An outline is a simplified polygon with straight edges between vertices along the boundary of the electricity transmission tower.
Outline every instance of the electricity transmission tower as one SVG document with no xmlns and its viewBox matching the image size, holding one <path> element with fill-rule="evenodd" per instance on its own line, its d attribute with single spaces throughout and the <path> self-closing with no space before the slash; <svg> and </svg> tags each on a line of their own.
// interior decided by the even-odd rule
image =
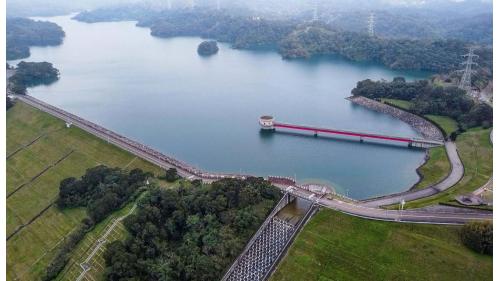
<svg viewBox="0 0 500 281">
<path fill-rule="evenodd" d="M 311 20 L 316 21 L 318 20 L 318 3 L 315 1 L 313 9 L 313 19 Z"/>
<path fill-rule="evenodd" d="M 466 60 L 467 61 L 461 63 L 465 66 L 466 67 L 458 72 L 463 72 L 459 85 L 459 88 L 464 90 L 468 93 L 466 94 L 471 94 L 472 85 L 471 84 L 471 75 L 476 72 L 476 71 L 472 69 L 473 66 L 477 66 L 477 63 L 472 60 L 475 60 L 473 59 L 478 57 L 478 55 L 474 54 L 475 47 L 469 47 L 469 52 L 463 56 Z"/>
<path fill-rule="evenodd" d="M 368 19 L 368 28 L 367 26 L 369 36 L 373 37 L 374 35 L 375 19 L 375 14 L 372 12 L 371 12 Z"/>
</svg>

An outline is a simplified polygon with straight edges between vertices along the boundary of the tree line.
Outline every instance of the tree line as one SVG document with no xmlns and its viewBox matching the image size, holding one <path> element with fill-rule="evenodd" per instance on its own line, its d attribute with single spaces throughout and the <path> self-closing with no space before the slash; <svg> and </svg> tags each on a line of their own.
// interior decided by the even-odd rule
<svg viewBox="0 0 500 281">
<path fill-rule="evenodd" d="M 124 242 L 118 241 L 109 244 L 104 254 L 107 280 L 219 280 L 230 265 L 242 250 L 247 242 L 264 220 L 281 196 L 280 190 L 261 178 L 248 178 L 244 180 L 234 179 L 224 179 L 205 186 L 199 181 L 195 184 L 182 185 L 173 189 L 153 189 L 139 202 L 137 212 L 126 218 L 124 224 L 130 235 Z"/>
<path fill-rule="evenodd" d="M 432 84 L 426 80 L 420 80 L 412 82 L 407 82 L 403 77 L 395 77 L 392 82 L 384 81 L 373 81 L 369 79 L 358 82 L 356 88 L 352 89 L 352 94 L 374 99 L 387 98 L 411 101 L 410 111 L 419 115 L 424 115 L 428 114 L 449 116 L 459 122 L 460 127 L 467 128 L 478 126 L 491 127 L 493 122 L 493 109 L 488 105 L 482 102 L 475 102 L 467 95 L 465 91 L 453 86 L 447 87 L 437 86 Z"/>
<path fill-rule="evenodd" d="M 96 224 L 100 222 L 113 212 L 122 207 L 139 193 L 146 180 L 152 174 L 146 173 L 139 169 L 135 169 L 128 172 L 118 168 L 110 168 L 104 165 L 100 165 L 87 170 L 85 174 L 79 179 L 72 177 L 66 178 L 60 182 L 58 198 L 56 202 L 57 206 L 62 209 L 81 207 L 86 208 L 87 213 L 87 217 L 83 219 L 79 226 L 65 239 L 47 268 L 43 280 L 53 280 L 63 269 L 69 260 L 72 251 L 83 238 L 87 232 L 91 231 Z"/>
<path fill-rule="evenodd" d="M 158 12 L 122 8 L 101 9 L 79 14 L 75 18 L 79 20 L 89 22 L 135 18 L 138 22 L 138 26 L 149 27 L 153 36 L 163 37 L 186 36 L 199 36 L 229 43 L 236 48 L 253 48 L 266 47 L 273 48 L 279 51 L 283 58 L 291 59 L 296 58 L 306 58 L 317 55 L 338 55 L 353 61 L 363 61 L 379 63 L 394 69 L 422 70 L 443 73 L 447 73 L 459 69 L 468 43 L 457 39 L 372 37 L 364 32 L 347 31 L 332 23 L 308 22 L 294 18 L 278 19 L 273 20 L 245 14 L 230 14 L 224 11 L 218 11 L 207 9 L 177 10 L 169 10 Z M 492 52 L 491 48 L 484 46 L 476 52 L 481 53 L 478 64 L 487 71 L 479 74 L 491 78 L 492 70 L 491 60 Z"/>
<path fill-rule="evenodd" d="M 65 34 L 61 27 L 54 23 L 45 21 L 37 21 L 25 18 L 7 18 L 6 23 L 6 42 L 7 60 L 11 60 L 25 58 L 30 56 L 29 46 L 52 46 L 61 44 L 65 35 Z"/>
</svg>

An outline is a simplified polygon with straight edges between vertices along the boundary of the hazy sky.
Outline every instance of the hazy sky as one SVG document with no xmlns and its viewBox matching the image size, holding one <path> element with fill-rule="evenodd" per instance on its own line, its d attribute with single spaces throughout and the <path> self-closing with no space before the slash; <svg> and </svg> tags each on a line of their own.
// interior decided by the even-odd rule
<svg viewBox="0 0 500 281">
<path fill-rule="evenodd" d="M 294 13 L 309 9 L 317 4 L 320 9 L 352 10 L 375 9 L 379 10 L 383 9 L 400 8 L 417 8 L 440 9 L 445 10 L 451 8 L 479 11 L 479 9 L 491 11 L 492 0 L 362 0 L 255 0 L 7 0 L 7 13 L 10 15 L 19 15 L 24 16 L 38 14 L 58 14 L 71 11 L 76 11 L 116 5 L 121 5 L 135 3 L 139 3 L 154 7 L 184 7 L 192 3 L 196 6 L 211 6 L 215 7 L 218 1 L 222 7 L 245 7 L 256 10 Z"/>
</svg>

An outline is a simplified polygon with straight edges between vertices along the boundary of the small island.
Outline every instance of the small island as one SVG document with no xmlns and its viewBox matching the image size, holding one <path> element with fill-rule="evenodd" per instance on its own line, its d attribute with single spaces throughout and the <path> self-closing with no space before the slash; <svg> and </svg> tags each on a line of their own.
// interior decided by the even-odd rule
<svg viewBox="0 0 500 281">
<path fill-rule="evenodd" d="M 205 41 L 201 43 L 200 43 L 197 50 L 199 55 L 204 56 L 210 56 L 216 54 L 219 50 L 218 46 L 216 41 Z"/>
</svg>

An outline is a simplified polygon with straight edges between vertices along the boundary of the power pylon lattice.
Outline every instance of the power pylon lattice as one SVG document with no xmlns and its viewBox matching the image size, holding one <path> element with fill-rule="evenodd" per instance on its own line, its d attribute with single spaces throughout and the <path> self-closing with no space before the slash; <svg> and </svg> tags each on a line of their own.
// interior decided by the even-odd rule
<svg viewBox="0 0 500 281">
<path fill-rule="evenodd" d="M 369 36 L 373 37 L 375 34 L 374 30 L 375 26 L 375 15 L 372 11 L 372 13 L 370 13 L 368 20 L 368 25 L 367 27 Z"/>
<path fill-rule="evenodd" d="M 318 7 L 317 3 L 315 3 L 313 11 L 313 21 L 317 21 L 318 19 Z"/>
<path fill-rule="evenodd" d="M 464 90 L 468 93 L 466 94 L 471 94 L 472 88 L 471 78 L 472 74 L 476 72 L 476 71 L 472 69 L 473 66 L 477 66 L 477 65 L 476 61 L 475 63 L 473 59 L 478 57 L 478 55 L 474 54 L 475 47 L 469 47 L 469 52 L 466 54 L 461 56 L 467 59 L 461 64 L 466 66 L 466 67 L 458 72 L 463 72 L 459 85 L 459 88 Z"/>
</svg>

